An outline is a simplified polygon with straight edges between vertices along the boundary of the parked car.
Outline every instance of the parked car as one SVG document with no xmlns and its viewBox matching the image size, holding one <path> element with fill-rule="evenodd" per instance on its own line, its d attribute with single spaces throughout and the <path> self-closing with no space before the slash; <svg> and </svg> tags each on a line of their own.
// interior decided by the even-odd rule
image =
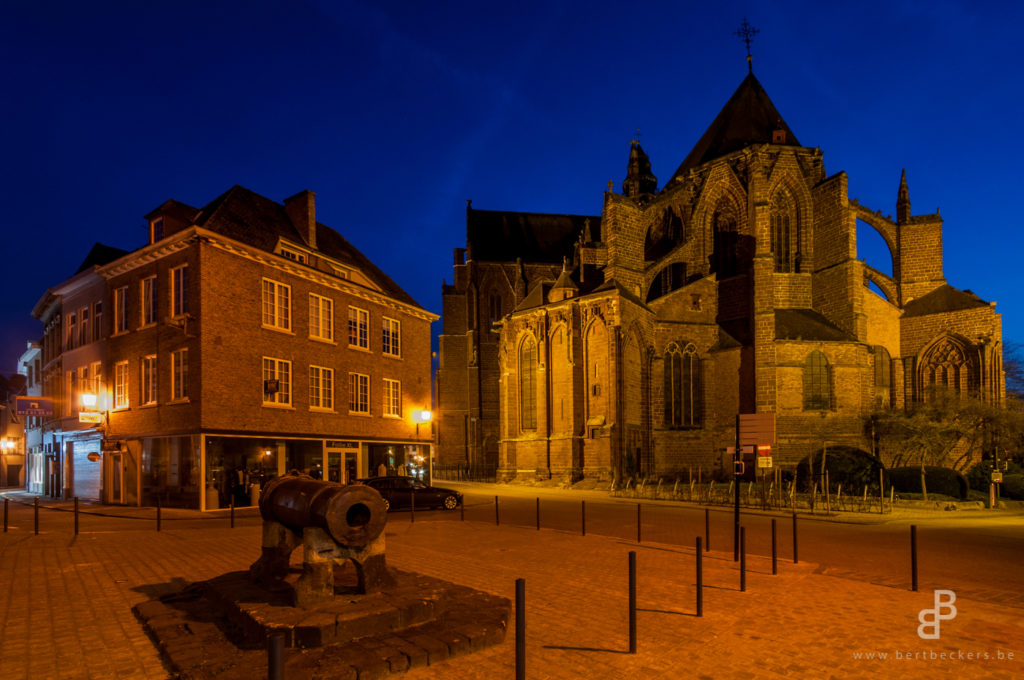
<svg viewBox="0 0 1024 680">
<path fill-rule="evenodd" d="M 438 507 L 448 510 L 455 510 L 462 502 L 462 494 L 455 490 L 439 487 L 430 486 L 415 478 L 403 476 L 384 476 L 357 480 L 357 482 L 371 487 L 378 491 L 384 500 L 386 509 L 412 506 L 414 497 L 415 507 Z"/>
</svg>

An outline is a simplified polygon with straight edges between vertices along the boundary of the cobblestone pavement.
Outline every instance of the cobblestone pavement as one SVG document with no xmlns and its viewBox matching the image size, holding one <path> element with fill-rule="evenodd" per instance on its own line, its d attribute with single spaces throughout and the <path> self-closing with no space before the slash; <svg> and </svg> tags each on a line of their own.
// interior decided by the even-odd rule
<svg viewBox="0 0 1024 680">
<path fill-rule="evenodd" d="M 400 513 L 387 526 L 388 563 L 514 599 L 514 579 L 525 578 L 527 623 L 526 676 L 533 679 L 672 678 L 1024 677 L 1024 609 L 958 598 L 955 617 L 941 621 L 940 639 L 920 639 L 918 612 L 936 606 L 931 584 L 920 592 L 815 573 L 815 565 L 779 560 L 779 575 L 772 576 L 770 558 L 749 557 L 746 592 L 740 592 L 738 567 L 730 554 L 713 551 L 704 556 L 704 617 L 695 617 L 695 549 L 478 522 L 410 522 Z M 71 513 L 45 512 L 39 536 L 33 533 L 32 508 L 11 503 L 11 529 L 0 537 L 0 675 L 4 678 L 167 678 L 156 650 L 130 612 L 130 606 L 189 582 L 247 567 L 259 554 L 260 531 L 257 518 L 239 516 L 236 528 L 228 528 L 226 516 L 211 521 L 191 511 L 165 511 L 162 532 L 150 521 L 84 516 L 80 535 L 74 537 Z M 514 622 L 504 644 L 403 675 L 407 678 L 488 679 L 514 677 Z M 628 654 L 627 552 L 638 553 L 638 654 Z M 116 516 L 121 508 L 101 511 Z"/>
</svg>

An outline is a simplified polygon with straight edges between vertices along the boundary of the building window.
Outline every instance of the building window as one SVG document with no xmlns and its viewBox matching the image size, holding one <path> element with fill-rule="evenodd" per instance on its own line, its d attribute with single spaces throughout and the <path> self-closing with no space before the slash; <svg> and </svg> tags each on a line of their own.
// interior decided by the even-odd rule
<svg viewBox="0 0 1024 680">
<path fill-rule="evenodd" d="M 115 334 L 128 331 L 127 300 L 127 286 L 123 286 L 115 289 L 113 298 L 114 308 L 114 319 L 115 325 L 114 330 Z"/>
<path fill-rule="evenodd" d="M 140 283 L 141 315 L 141 325 L 144 326 L 155 324 L 157 320 L 156 279 L 155 275 L 144 279 Z"/>
<path fill-rule="evenodd" d="M 155 404 L 157 401 L 157 359 L 156 355 L 151 355 L 141 358 L 141 389 L 140 402 L 142 405 Z"/>
<path fill-rule="evenodd" d="M 99 341 L 102 337 L 102 329 L 101 325 L 102 321 L 102 301 L 97 301 L 92 304 L 92 323 L 93 327 L 92 332 L 92 341 Z"/>
<path fill-rule="evenodd" d="M 307 257 L 305 253 L 282 246 L 280 252 L 282 256 L 293 261 L 303 264 L 307 264 Z"/>
<path fill-rule="evenodd" d="M 262 323 L 264 327 L 273 328 L 287 331 L 291 329 L 290 318 L 290 286 L 268 279 L 262 279 Z"/>
<path fill-rule="evenodd" d="M 496 293 L 492 293 L 489 297 L 489 329 L 493 330 L 493 324 L 501 320 L 503 316 L 502 307 L 502 299 L 500 295 Z"/>
<path fill-rule="evenodd" d="M 77 314 L 73 312 L 67 316 L 66 333 L 65 349 L 69 350 L 74 348 L 77 335 Z"/>
<path fill-rule="evenodd" d="M 796 215 L 792 199 L 786 191 L 780 191 L 772 200 L 770 212 L 770 224 L 771 236 L 770 245 L 773 256 L 775 272 L 788 273 L 798 271 L 796 259 L 796 241 L 795 237 L 797 232 Z"/>
<path fill-rule="evenodd" d="M 187 265 L 183 265 L 170 270 L 171 286 L 171 312 L 172 316 L 176 317 L 184 315 L 188 313 L 188 297 L 187 299 L 188 286 Z"/>
<path fill-rule="evenodd" d="M 711 216 L 713 240 L 712 271 L 717 273 L 719 279 L 735 276 L 740 273 L 739 268 L 739 259 L 737 251 L 740 241 L 738 231 L 738 212 L 734 204 L 727 197 L 721 197 L 718 202 Z"/>
<path fill-rule="evenodd" d="M 399 380 L 384 379 L 384 388 L 383 415 L 391 417 L 401 417 L 401 385 Z"/>
<path fill-rule="evenodd" d="M 368 349 L 368 325 L 369 313 L 365 310 L 353 307 L 349 307 L 349 346 L 356 347 L 363 349 Z"/>
<path fill-rule="evenodd" d="M 808 357 L 804 366 L 803 384 L 804 388 L 804 410 L 828 410 L 831 406 L 831 397 L 829 367 L 828 361 L 822 352 L 815 350 Z"/>
<path fill-rule="evenodd" d="M 333 300 L 329 298 L 310 293 L 309 298 L 309 337 L 327 341 L 333 341 Z"/>
<path fill-rule="evenodd" d="M 311 365 L 309 371 L 309 400 L 310 408 L 314 409 L 333 410 L 333 369 Z"/>
<path fill-rule="evenodd" d="M 382 350 L 385 355 L 400 356 L 400 322 L 396 320 L 384 317 L 383 320 L 383 335 Z"/>
<path fill-rule="evenodd" d="M 128 385 L 129 366 L 127 361 L 116 362 L 115 367 L 113 405 L 115 409 L 127 408 L 129 406 Z"/>
<path fill-rule="evenodd" d="M 188 398 L 188 349 L 186 348 L 172 352 L 172 383 L 171 388 L 172 396 L 172 400 L 184 400 Z"/>
<path fill-rule="evenodd" d="M 157 218 L 151 221 L 151 238 L 150 243 L 155 243 L 163 238 L 164 226 L 163 218 Z"/>
<path fill-rule="evenodd" d="M 84 345 L 90 342 L 90 320 L 89 316 L 90 314 L 88 306 L 80 309 L 78 313 L 79 319 L 79 326 L 78 345 Z"/>
<path fill-rule="evenodd" d="M 353 413 L 369 413 L 369 376 L 356 373 L 350 373 L 350 398 L 349 411 Z"/>
<path fill-rule="evenodd" d="M 519 399 L 521 430 L 535 430 L 537 426 L 536 401 L 536 385 L 537 355 L 536 344 L 532 337 L 528 337 L 522 344 L 520 348 L 519 363 L 520 392 Z"/>
<path fill-rule="evenodd" d="M 667 427 L 697 427 L 701 425 L 702 402 L 700 360 L 697 356 L 695 346 L 689 343 L 681 353 L 677 345 L 673 343 L 668 349 L 665 359 L 665 405 L 664 422 Z"/>
<path fill-rule="evenodd" d="M 291 398 L 290 378 L 291 374 L 291 361 L 264 357 L 263 362 L 263 404 L 291 405 Z"/>
</svg>

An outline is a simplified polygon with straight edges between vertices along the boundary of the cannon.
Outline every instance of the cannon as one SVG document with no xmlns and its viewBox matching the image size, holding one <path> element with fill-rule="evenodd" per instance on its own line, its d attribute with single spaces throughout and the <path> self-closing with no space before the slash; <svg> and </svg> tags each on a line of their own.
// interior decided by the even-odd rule
<svg viewBox="0 0 1024 680">
<path fill-rule="evenodd" d="M 319 480 L 303 474 L 289 474 L 270 481 L 261 492 L 259 507 L 263 523 L 261 557 L 249 567 L 250 578 L 261 586 L 272 587 L 283 582 L 288 573 L 291 553 L 301 544 L 303 548 L 303 572 L 293 586 L 295 606 L 306 606 L 331 599 L 334 595 L 334 567 L 350 560 L 355 567 L 358 593 L 376 592 L 392 584 L 394 580 L 386 568 L 384 529 L 387 517 L 384 501 L 376 490 L 364 485 L 347 485 Z"/>
</svg>

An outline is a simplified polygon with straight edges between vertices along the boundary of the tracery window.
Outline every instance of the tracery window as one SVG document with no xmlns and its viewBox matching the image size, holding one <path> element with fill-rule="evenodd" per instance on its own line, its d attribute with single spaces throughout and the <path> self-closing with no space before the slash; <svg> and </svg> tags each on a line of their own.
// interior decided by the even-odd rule
<svg viewBox="0 0 1024 680">
<path fill-rule="evenodd" d="M 804 366 L 803 384 L 804 388 L 804 410 L 828 410 L 831 406 L 830 374 L 828 360 L 822 352 L 815 350 L 808 357 Z"/>
<path fill-rule="evenodd" d="M 523 342 L 520 348 L 519 359 L 519 400 L 521 430 L 535 430 L 537 426 L 536 397 L 537 348 L 533 337 L 528 337 Z"/>
<path fill-rule="evenodd" d="M 771 202 L 770 217 L 771 238 L 770 242 L 775 272 L 789 273 L 798 271 L 797 240 L 797 216 L 794 203 L 789 193 L 784 190 L 777 193 Z"/>
<path fill-rule="evenodd" d="M 925 398 L 941 388 L 959 394 L 965 394 L 977 388 L 979 375 L 976 362 L 972 361 L 964 343 L 952 337 L 947 337 L 930 348 L 921 359 L 920 378 Z"/>
<path fill-rule="evenodd" d="M 702 408 L 700 362 L 693 344 L 688 344 L 681 352 L 677 344 L 672 343 L 665 354 L 664 422 L 667 427 L 698 427 L 701 423 Z"/>
<path fill-rule="evenodd" d="M 720 279 L 738 275 L 738 255 L 737 251 L 739 244 L 737 229 L 738 221 L 735 207 L 729 199 L 722 197 L 718 202 L 712 215 L 713 251 L 714 270 Z"/>
</svg>

